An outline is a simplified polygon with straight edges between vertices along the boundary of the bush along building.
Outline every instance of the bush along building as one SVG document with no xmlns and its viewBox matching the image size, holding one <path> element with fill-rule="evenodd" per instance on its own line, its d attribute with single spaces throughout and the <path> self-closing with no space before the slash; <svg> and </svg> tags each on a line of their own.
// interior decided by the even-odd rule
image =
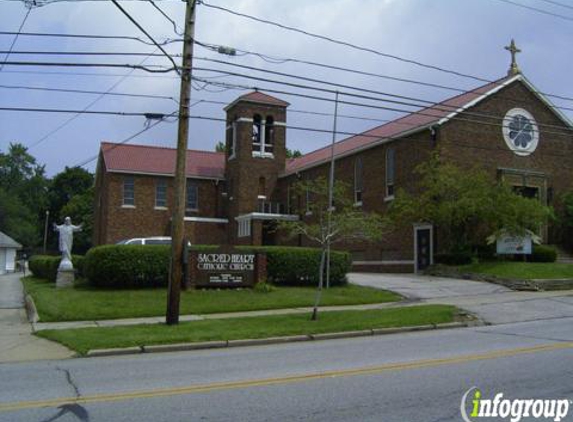
<svg viewBox="0 0 573 422">
<path fill-rule="evenodd" d="M 572 125 L 568 118 L 522 75 L 515 62 L 515 48 L 512 48 L 512 65 L 506 77 L 338 142 L 334 146 L 336 179 L 351 183 L 356 208 L 385 214 L 400 189 L 415 192 L 417 181 L 416 167 L 438 151 L 442 160 L 463 168 L 479 167 L 497 180 L 502 180 L 521 192 L 559 210 L 561 196 L 573 189 L 573 152 Z M 186 237 L 194 244 L 229 244 L 251 245 L 290 244 L 275 229 L 277 221 L 313 218 L 305 213 L 307 198 L 293 195 L 296 181 L 328 176 L 331 148 L 327 146 L 294 159 L 286 158 L 286 128 L 288 103 L 261 92 L 252 92 L 238 98 L 226 107 L 226 151 L 222 153 L 187 150 Z M 102 143 L 97 167 L 94 244 L 114 243 L 127 238 L 169 235 L 175 162 L 175 149 L 133 145 Z M 432 263 L 434 253 L 440 246 L 433 226 L 422 222 L 389 234 L 376 244 L 346 244 L 341 246 L 352 252 L 354 269 L 364 271 L 417 271 Z M 550 227 L 543 231 L 545 243 L 561 243 L 560 230 Z M 294 240 L 294 244 L 309 245 L 303 238 Z"/>
</svg>

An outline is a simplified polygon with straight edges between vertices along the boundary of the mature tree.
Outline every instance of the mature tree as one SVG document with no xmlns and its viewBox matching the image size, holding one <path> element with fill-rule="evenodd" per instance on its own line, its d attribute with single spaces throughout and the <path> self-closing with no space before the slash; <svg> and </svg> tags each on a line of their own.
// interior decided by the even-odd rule
<svg viewBox="0 0 573 422">
<path fill-rule="evenodd" d="M 334 245 L 343 241 L 372 241 L 380 239 L 389 228 L 388 222 L 377 214 L 364 212 L 360 209 L 355 207 L 348 186 L 341 182 L 337 182 L 334 186 L 332 195 L 334 207 L 329 207 L 329 192 L 327 179 L 319 178 L 314 180 L 302 181 L 295 185 L 295 190 L 301 197 L 310 199 L 305 210 L 309 218 L 301 218 L 297 221 L 284 221 L 279 223 L 278 229 L 283 230 L 291 237 L 302 235 L 314 243 L 318 244 L 321 249 L 321 257 L 318 270 L 319 274 L 319 282 L 311 319 L 316 320 L 318 316 L 318 308 L 324 283 L 326 253 L 329 245 Z"/>
<path fill-rule="evenodd" d="M 23 145 L 19 143 L 10 143 L 7 153 L 0 152 L 0 185 L 6 192 L 17 195 L 20 200 L 32 211 L 39 214 L 44 208 L 46 203 L 45 199 L 47 182 L 45 175 L 45 166 L 37 164 L 36 159 L 27 152 L 27 148 Z"/>
<path fill-rule="evenodd" d="M 66 216 L 70 216 L 75 223 L 83 223 L 83 231 L 76 235 L 74 244 L 75 248 L 78 252 L 85 252 L 91 245 L 92 224 L 93 192 L 93 188 L 94 179 L 93 174 L 80 167 L 66 167 L 63 171 L 54 176 L 49 185 L 48 194 L 50 215 L 52 221 L 62 222 Z M 56 248 L 57 236 L 50 232 L 50 244 L 52 248 Z"/>
<path fill-rule="evenodd" d="M 60 213 L 62 220 L 65 216 L 69 216 L 75 224 L 82 224 L 82 231 L 75 234 L 74 237 L 74 248 L 76 253 L 83 254 L 92 246 L 93 220 L 94 187 L 91 187 L 83 193 L 73 196 L 67 204 L 63 206 Z"/>
<path fill-rule="evenodd" d="M 439 231 L 442 250 L 451 252 L 467 250 L 474 245 L 484 244 L 487 237 L 501 231 L 515 235 L 522 235 L 529 231 L 536 231 L 552 217 L 552 210 L 536 199 L 526 198 L 516 193 L 509 187 L 497 181 L 485 172 L 477 169 L 461 169 L 449 163 L 442 163 L 438 155 L 434 155 L 430 160 L 420 165 L 415 171 L 419 182 L 415 192 L 398 191 L 390 210 L 390 216 L 396 224 L 409 226 L 413 223 L 427 222 L 435 225 Z"/>
<path fill-rule="evenodd" d="M 50 206 L 50 211 L 53 217 L 63 218 L 61 210 L 74 196 L 84 194 L 93 186 L 94 180 L 93 174 L 80 167 L 65 167 L 63 171 L 54 176 L 49 185 L 48 194 Z"/>
<path fill-rule="evenodd" d="M 18 143 L 11 143 L 7 152 L 0 152 L 0 188 L 2 192 L 2 197 L 0 201 L 0 229 L 5 231 L 17 240 L 27 246 L 34 246 L 39 242 L 43 216 L 46 204 L 46 190 L 47 182 L 44 167 L 38 164 L 33 156 L 28 153 L 26 147 Z"/>
<path fill-rule="evenodd" d="M 37 221 L 37 216 L 32 212 L 28 208 L 16 195 L 8 193 L 2 188 L 0 188 L 0 230 L 24 245 L 37 245 L 40 239 Z"/>
<path fill-rule="evenodd" d="M 286 157 L 289 158 L 297 158 L 302 156 L 302 153 L 298 150 L 292 150 L 288 148 L 286 150 Z"/>
<path fill-rule="evenodd" d="M 220 152 L 224 153 L 226 150 L 226 146 L 224 142 L 221 141 L 216 144 L 215 149 L 216 152 Z"/>
</svg>

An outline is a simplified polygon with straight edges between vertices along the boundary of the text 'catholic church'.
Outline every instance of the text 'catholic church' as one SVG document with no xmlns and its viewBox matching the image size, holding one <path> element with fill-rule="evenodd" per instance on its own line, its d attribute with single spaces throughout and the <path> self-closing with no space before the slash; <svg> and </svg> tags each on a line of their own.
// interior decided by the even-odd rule
<svg viewBox="0 0 573 422">
<path fill-rule="evenodd" d="M 504 181 L 546 204 L 559 208 L 561 195 L 573 189 L 573 144 L 571 122 L 521 74 L 515 62 L 515 47 L 512 41 L 512 65 L 506 77 L 336 143 L 334 149 L 336 178 L 351 183 L 356 207 L 384 215 L 398 189 L 414 191 L 417 180 L 414 169 L 439 149 L 441 159 L 462 168 L 480 167 L 496 179 Z M 293 159 L 286 158 L 286 127 L 288 103 L 261 92 L 252 92 L 238 98 L 226 107 L 226 149 L 225 153 L 187 150 L 187 184 L 185 230 L 186 238 L 194 244 L 234 244 L 247 245 L 282 244 L 274 229 L 277 221 L 305 218 L 306 198 L 294 197 L 292 187 L 298 181 L 328 176 L 331 145 Z M 94 244 L 99 245 L 136 237 L 169 236 L 173 190 L 176 149 L 136 145 L 102 143 L 96 176 Z M 438 248 L 431 225 L 420 224 L 390 234 L 376 244 L 348 244 L 344 247 L 352 252 L 354 269 L 365 271 L 417 271 L 432 263 L 434 250 Z M 548 243 L 560 243 L 559 232 L 550 228 L 544 241 Z M 297 244 L 308 245 L 303 238 Z M 491 116 L 498 116 L 493 125 Z"/>
</svg>

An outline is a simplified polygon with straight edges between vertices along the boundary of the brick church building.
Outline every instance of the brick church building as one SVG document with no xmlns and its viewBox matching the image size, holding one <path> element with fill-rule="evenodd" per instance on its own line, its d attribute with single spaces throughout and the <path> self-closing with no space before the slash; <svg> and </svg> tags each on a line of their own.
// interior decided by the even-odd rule
<svg viewBox="0 0 573 422">
<path fill-rule="evenodd" d="M 561 195 L 573 189 L 573 152 L 572 125 L 568 118 L 529 82 L 516 67 L 514 50 L 512 65 L 506 77 L 335 143 L 335 178 L 352 183 L 356 207 L 384 214 L 398 189 L 412 190 L 416 183 L 415 168 L 437 149 L 442 158 L 462 168 L 478 166 L 499 180 L 503 180 L 546 204 L 559 208 Z M 286 158 L 287 102 L 260 92 L 252 92 L 238 98 L 226 107 L 226 149 L 224 153 L 187 150 L 186 237 L 194 244 L 281 244 L 273 228 L 276 221 L 305 218 L 305 198 L 294 198 L 291 189 L 295 182 L 328 175 L 331 145 L 293 159 Z M 176 149 L 136 145 L 102 143 L 96 173 L 94 245 L 107 244 L 134 237 L 169 236 Z M 393 233 L 375 245 L 353 244 L 345 246 L 352 252 L 354 269 L 366 271 L 416 271 L 432 263 L 436 243 L 431 225 L 420 223 L 407 230 Z M 559 243 L 559 233 L 549 229 L 544 242 Z"/>
</svg>

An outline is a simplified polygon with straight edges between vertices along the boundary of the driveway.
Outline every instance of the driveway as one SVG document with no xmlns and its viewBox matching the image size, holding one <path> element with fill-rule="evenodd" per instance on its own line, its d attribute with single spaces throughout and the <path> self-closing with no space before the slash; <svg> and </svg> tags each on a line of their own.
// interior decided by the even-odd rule
<svg viewBox="0 0 573 422">
<path fill-rule="evenodd" d="M 379 274 L 351 273 L 348 280 L 354 284 L 384 289 L 396 292 L 411 300 L 417 300 L 424 303 L 445 304 L 452 304 L 473 313 L 488 323 L 499 324 L 573 317 L 573 291 L 531 292 L 516 292 L 502 286 L 484 282 L 434 277 L 411 274 Z"/>
<path fill-rule="evenodd" d="M 75 354 L 68 349 L 56 343 L 51 342 L 32 335 L 32 330 L 27 318 L 24 303 L 23 287 L 20 281 L 21 273 L 0 275 L 0 363 L 44 359 L 58 359 L 70 357 Z"/>
</svg>

